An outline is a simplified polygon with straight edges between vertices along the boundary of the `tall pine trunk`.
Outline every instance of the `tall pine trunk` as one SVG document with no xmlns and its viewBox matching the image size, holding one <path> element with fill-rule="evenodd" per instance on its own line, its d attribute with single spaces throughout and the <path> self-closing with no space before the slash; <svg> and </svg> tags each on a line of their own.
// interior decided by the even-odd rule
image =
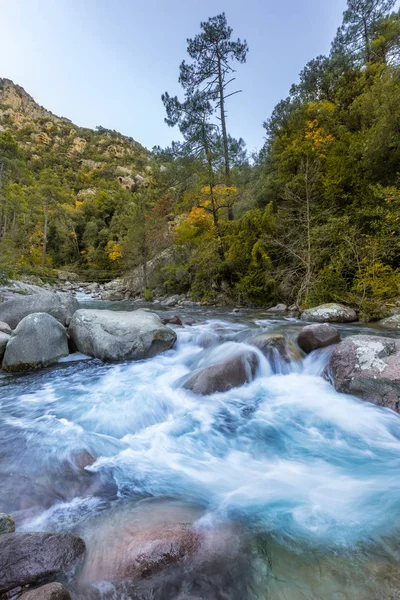
<svg viewBox="0 0 400 600">
<path fill-rule="evenodd" d="M 225 171 L 225 181 L 228 188 L 231 184 L 231 177 L 229 157 L 229 153 L 227 132 L 226 127 L 225 104 L 223 81 L 221 65 L 221 59 L 218 55 L 218 82 L 220 101 L 220 115 L 222 132 L 224 153 Z M 233 205 L 229 204 L 228 209 L 228 218 L 230 221 L 233 220 L 233 211 L 232 206 Z"/>
</svg>

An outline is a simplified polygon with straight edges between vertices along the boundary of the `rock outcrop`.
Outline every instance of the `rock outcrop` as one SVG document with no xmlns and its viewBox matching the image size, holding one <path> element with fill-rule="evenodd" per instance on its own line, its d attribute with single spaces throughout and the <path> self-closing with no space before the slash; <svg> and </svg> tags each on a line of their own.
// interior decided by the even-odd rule
<svg viewBox="0 0 400 600">
<path fill-rule="evenodd" d="M 357 313 L 350 307 L 334 303 L 328 303 L 330 304 L 325 304 L 312 308 L 301 311 L 301 319 L 304 321 L 308 321 L 321 323 L 330 322 L 352 322 L 357 321 Z"/>
<path fill-rule="evenodd" d="M 2 366 L 3 370 L 13 372 L 30 370 L 47 366 L 55 362 L 60 358 L 68 355 L 68 343 L 66 331 L 59 321 L 47 313 L 35 313 L 29 315 L 22 319 L 10 337 L 6 347 Z"/>
<path fill-rule="evenodd" d="M 340 342 L 340 331 L 336 328 L 328 324 L 312 324 L 304 327 L 300 332 L 297 339 L 298 346 L 307 354 L 317 349 L 323 348 L 336 343 Z"/>
<path fill-rule="evenodd" d="M 152 357 L 172 347 L 176 340 L 176 334 L 171 328 L 164 326 L 157 314 L 144 310 L 139 310 L 131 312 L 100 310 L 81 309 L 74 314 L 69 329 L 69 333 L 79 351 L 104 361 L 140 360 Z"/>
<path fill-rule="evenodd" d="M 10 533 L 0 536 L 0 592 L 6 592 L 16 587 L 37 582 L 54 575 L 67 568 L 85 552 L 85 545 L 82 539 L 69 533 Z"/>
<path fill-rule="evenodd" d="M 387 407 L 400 413 L 400 340 L 375 336 L 358 335 L 347 338 L 336 347 L 331 356 L 325 372 L 325 377 L 331 381 L 337 391 L 352 394 L 375 404 Z"/>
<path fill-rule="evenodd" d="M 250 382 L 255 378 L 256 373 L 259 362 L 256 352 L 250 351 L 238 351 L 237 354 L 225 360 L 199 370 L 195 372 L 187 378 L 183 385 L 183 387 L 199 395 L 208 395 L 217 392 L 225 392 L 232 388 L 238 387 Z"/>
</svg>

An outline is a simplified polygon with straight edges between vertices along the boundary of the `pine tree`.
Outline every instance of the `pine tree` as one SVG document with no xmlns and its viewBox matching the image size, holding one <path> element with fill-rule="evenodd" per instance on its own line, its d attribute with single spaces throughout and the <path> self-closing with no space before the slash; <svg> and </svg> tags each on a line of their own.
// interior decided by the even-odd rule
<svg viewBox="0 0 400 600">
<path fill-rule="evenodd" d="M 200 23 L 202 31 L 192 39 L 188 39 L 187 51 L 193 61 L 190 65 L 183 61 L 180 66 L 180 76 L 179 81 L 190 97 L 198 90 L 210 100 L 216 102 L 216 106 L 219 110 L 221 126 L 225 167 L 225 182 L 227 186 L 231 186 L 231 178 L 229 154 L 229 142 L 226 124 L 226 99 L 242 90 L 237 90 L 227 94 L 227 88 L 236 78 L 232 75 L 235 71 L 232 66 L 233 60 L 244 64 L 248 50 L 247 42 L 239 39 L 235 41 L 231 39 L 233 30 L 228 26 L 225 12 Z M 230 208 L 229 215 L 230 219 L 234 218 Z"/>
</svg>

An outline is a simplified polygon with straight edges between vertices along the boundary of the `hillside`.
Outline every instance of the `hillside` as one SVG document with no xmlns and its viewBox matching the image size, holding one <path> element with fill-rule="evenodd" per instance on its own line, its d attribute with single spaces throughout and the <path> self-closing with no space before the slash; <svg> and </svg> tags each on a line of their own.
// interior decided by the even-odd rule
<svg viewBox="0 0 400 600">
<path fill-rule="evenodd" d="M 41 243 L 45 214 L 47 209 L 48 242 L 44 263 L 45 267 L 73 265 L 78 269 L 115 270 L 119 255 L 119 248 L 110 231 L 115 211 L 129 198 L 130 193 L 151 185 L 153 160 L 151 153 L 133 139 L 116 132 L 99 127 L 93 130 L 76 126 L 70 120 L 55 115 L 41 106 L 21 87 L 6 79 L 0 79 L 0 144 L 3 169 L 3 195 L 1 209 L 1 239 L 8 244 L 5 254 L 9 256 L 9 265 L 24 268 L 39 266 L 42 262 Z"/>
</svg>

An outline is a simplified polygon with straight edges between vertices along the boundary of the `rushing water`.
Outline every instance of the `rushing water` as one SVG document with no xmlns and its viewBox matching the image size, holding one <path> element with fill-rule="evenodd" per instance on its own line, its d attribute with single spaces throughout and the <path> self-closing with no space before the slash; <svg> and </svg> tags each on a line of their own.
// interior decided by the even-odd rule
<svg viewBox="0 0 400 600">
<path fill-rule="evenodd" d="M 218 362 L 238 350 L 249 351 L 248 341 L 256 332 L 281 330 L 291 339 L 300 325 L 293 321 L 273 321 L 260 314 L 237 315 L 195 312 L 195 318 L 205 320 L 177 330 L 178 342 L 172 350 L 147 361 L 108 366 L 76 354 L 52 369 L 21 376 L 4 376 L 0 381 L 0 510 L 13 513 L 20 531 L 76 531 L 87 540 L 90 561 L 83 577 L 101 590 L 105 598 L 191 598 L 300 600 L 305 599 L 342 600 L 396 598 L 400 596 L 398 527 L 400 520 L 400 418 L 396 413 L 336 392 L 321 376 L 331 349 L 314 352 L 304 360 L 300 355 L 289 365 L 275 358 L 273 367 L 260 352 L 260 365 L 255 381 L 243 387 L 205 397 L 197 396 L 181 387 L 184 377 L 193 370 Z M 143 542 L 142 527 L 166 527 L 185 521 L 206 535 L 214 560 L 202 563 L 201 572 L 172 572 L 173 586 L 166 587 L 167 576 L 157 576 L 134 592 L 118 591 L 109 581 L 113 579 L 113 564 L 130 544 Z M 84 469 L 78 467 L 86 450 L 96 461 Z"/>
</svg>

